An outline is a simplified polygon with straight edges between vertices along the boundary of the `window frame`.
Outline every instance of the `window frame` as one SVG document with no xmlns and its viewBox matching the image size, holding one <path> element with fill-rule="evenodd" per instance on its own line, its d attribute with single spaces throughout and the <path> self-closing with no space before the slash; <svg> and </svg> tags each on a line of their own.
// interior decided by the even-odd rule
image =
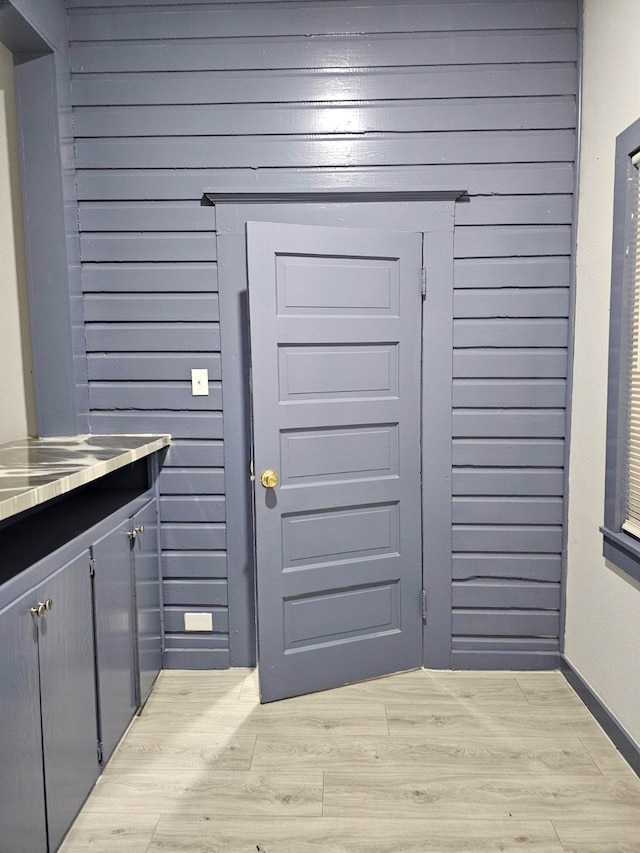
<svg viewBox="0 0 640 853">
<path fill-rule="evenodd" d="M 630 390 L 628 367 L 632 345 L 632 329 L 629 320 L 633 311 L 635 257 L 627 255 L 626 248 L 630 240 L 635 238 L 636 225 L 632 215 L 637 208 L 640 171 L 632 164 L 632 158 L 640 149 L 640 118 L 616 138 L 610 317 L 608 393 L 607 415 L 604 525 L 600 528 L 603 535 L 603 557 L 637 580 L 640 580 L 640 540 L 621 529 L 626 517 L 626 489 L 628 462 L 627 436 Z"/>
</svg>

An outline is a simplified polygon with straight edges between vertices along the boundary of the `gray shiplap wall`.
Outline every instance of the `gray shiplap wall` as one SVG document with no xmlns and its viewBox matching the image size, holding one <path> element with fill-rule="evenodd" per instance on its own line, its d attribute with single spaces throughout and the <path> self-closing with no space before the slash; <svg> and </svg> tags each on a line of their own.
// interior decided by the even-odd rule
<svg viewBox="0 0 640 853">
<path fill-rule="evenodd" d="M 214 209 L 198 207 L 203 190 L 351 188 L 468 188 L 469 200 L 456 205 L 453 386 L 453 666 L 526 666 L 557 662 L 560 598 L 570 239 L 576 116 L 577 0 L 505 0 L 430 2 L 309 2 L 181 3 L 173 0 L 68 0 L 91 416 L 93 431 L 170 431 L 176 439 L 161 479 L 168 666 L 227 666 L 228 660 L 226 566 L 221 397 L 237 391 L 221 387 Z M 181 630 L 184 610 L 212 610 L 214 635 L 184 635 Z M 213 382 L 209 398 L 190 397 L 189 368 L 208 367 Z"/>
</svg>

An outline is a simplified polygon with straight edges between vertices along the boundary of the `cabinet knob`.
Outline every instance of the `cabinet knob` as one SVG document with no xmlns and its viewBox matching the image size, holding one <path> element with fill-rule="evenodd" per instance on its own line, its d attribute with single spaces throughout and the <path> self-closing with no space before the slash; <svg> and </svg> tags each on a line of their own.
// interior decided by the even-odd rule
<svg viewBox="0 0 640 853">
<path fill-rule="evenodd" d="M 45 613 L 51 610 L 53 606 L 53 603 L 51 599 L 48 599 L 44 602 L 40 602 L 34 607 L 30 608 L 30 612 L 34 615 L 40 617 L 44 617 Z"/>
<path fill-rule="evenodd" d="M 131 531 L 127 531 L 126 534 L 131 540 L 135 540 L 139 534 L 143 534 L 145 531 L 144 525 L 134 527 Z"/>
</svg>

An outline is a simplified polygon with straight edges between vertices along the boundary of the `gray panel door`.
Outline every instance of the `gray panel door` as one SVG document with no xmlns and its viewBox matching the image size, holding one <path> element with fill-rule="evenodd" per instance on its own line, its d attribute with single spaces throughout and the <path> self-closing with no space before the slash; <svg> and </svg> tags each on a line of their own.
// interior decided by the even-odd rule
<svg viewBox="0 0 640 853">
<path fill-rule="evenodd" d="M 95 568 L 94 588 L 95 606 L 96 661 L 98 692 L 98 715 L 100 740 L 102 744 L 103 763 L 107 762 L 129 724 L 137 708 L 135 661 L 135 635 L 133 605 L 133 581 L 130 540 L 128 534 L 130 522 L 124 522 L 92 545 Z"/>
<path fill-rule="evenodd" d="M 137 700 L 140 706 L 145 704 L 162 664 L 161 609 L 161 598 L 158 549 L 157 540 L 157 508 L 155 501 L 144 507 L 131 518 L 129 528 L 138 532 L 132 546 L 134 571 L 137 630 L 138 686 L 139 693 Z"/>
<path fill-rule="evenodd" d="M 42 755 L 42 743 L 37 639 L 38 629 L 30 610 L 39 600 L 31 591 L 0 613 L 0 752 L 0 852 L 5 853 L 47 853 L 47 843 Z"/>
<path fill-rule="evenodd" d="M 95 681 L 92 601 L 88 551 L 85 551 L 34 590 L 36 601 L 52 600 L 52 610 L 38 619 L 42 725 L 49 850 L 56 850 L 100 773 L 96 750 L 97 734 L 95 711 Z"/>
<path fill-rule="evenodd" d="M 255 481 L 255 515 L 259 668 L 262 702 L 302 694 L 421 665 L 421 561 L 420 418 L 422 234 L 251 222 L 246 224 L 250 314 Z M 260 483 L 263 471 L 274 469 L 279 481 L 273 488 Z"/>
</svg>

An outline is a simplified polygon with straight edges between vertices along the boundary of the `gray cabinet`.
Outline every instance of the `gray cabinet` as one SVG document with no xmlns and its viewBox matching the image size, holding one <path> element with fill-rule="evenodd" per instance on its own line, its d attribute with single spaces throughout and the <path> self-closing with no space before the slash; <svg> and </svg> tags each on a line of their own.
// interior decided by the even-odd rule
<svg viewBox="0 0 640 853">
<path fill-rule="evenodd" d="M 28 594 L 0 612 L 0 751 L 0 853 L 40 853 L 47 850 L 43 776 L 42 771 L 42 738 L 40 717 L 37 630 L 35 622 L 29 613 L 34 597 Z"/>
<path fill-rule="evenodd" d="M 38 602 L 52 601 L 52 608 L 40 617 L 33 617 L 37 623 L 45 787 L 49 844 L 50 851 L 56 850 L 99 775 L 96 744 L 95 695 L 92 603 L 88 555 L 85 550 L 33 591 Z"/>
<path fill-rule="evenodd" d="M 96 746 L 92 605 L 88 550 L 84 551 L 56 571 L 46 580 L 0 613 L 0 639 L 2 650 L 0 658 L 0 796 L 0 852 L 5 853 L 38 853 L 57 848 L 99 774 Z M 43 602 L 49 602 L 50 609 L 35 613 Z"/>
<path fill-rule="evenodd" d="M 62 525 L 69 514 L 62 505 L 41 519 L 31 515 L 13 527 L 0 529 L 0 546 L 5 559 L 23 560 L 24 579 L 33 575 L 34 583 L 17 597 L 9 592 L 14 579 L 0 586 L 0 834 L 0 853 L 54 853 L 101 772 L 98 747 L 101 742 L 105 764 L 141 703 L 146 699 L 161 664 L 160 582 L 155 499 L 144 503 L 139 499 L 133 504 L 123 503 L 119 511 L 95 521 L 60 545 Z M 85 501 L 74 506 L 73 523 L 78 525 L 81 512 L 90 518 Z M 47 543 L 57 542 L 58 549 L 43 557 Z M 27 555 L 42 558 L 27 566 Z M 115 493 L 108 494 L 107 504 L 116 503 Z"/>
<path fill-rule="evenodd" d="M 120 523 L 91 545 L 94 592 L 98 726 L 102 763 L 106 764 L 130 722 L 137 708 L 144 704 L 161 667 L 161 602 L 157 528 L 157 503 L 152 500 L 126 521 Z"/>
<path fill-rule="evenodd" d="M 137 699 L 139 707 L 144 704 L 162 665 L 162 637 L 161 592 L 159 559 L 157 511 L 157 502 L 153 501 L 141 509 L 130 519 L 131 544 L 135 584 L 134 588 L 137 625 L 137 655 L 138 687 Z"/>
<path fill-rule="evenodd" d="M 91 546 L 92 564 L 94 575 L 94 599 L 96 650 L 96 669 L 98 728 L 102 764 L 108 761 L 136 710 L 135 623 L 132 568 L 128 533 L 130 529 L 129 521 L 121 523 Z"/>
</svg>

